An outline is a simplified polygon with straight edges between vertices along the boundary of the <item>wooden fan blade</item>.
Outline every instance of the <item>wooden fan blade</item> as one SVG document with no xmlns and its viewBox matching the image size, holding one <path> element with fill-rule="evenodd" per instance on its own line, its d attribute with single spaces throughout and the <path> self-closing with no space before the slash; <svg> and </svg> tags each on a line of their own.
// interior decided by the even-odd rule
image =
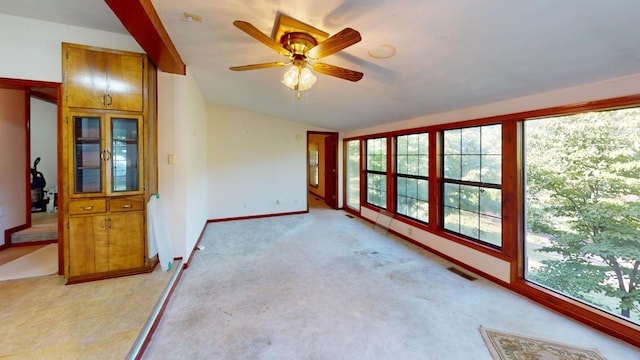
<svg viewBox="0 0 640 360">
<path fill-rule="evenodd" d="M 237 20 L 232 23 L 241 30 L 269 47 L 280 54 L 285 56 L 289 56 L 291 55 L 290 51 L 286 49 L 279 43 L 275 41 L 265 34 L 249 23 L 244 21 Z"/>
<path fill-rule="evenodd" d="M 286 62 L 270 62 L 272 63 L 251 64 L 253 65 L 236 66 L 228 68 L 231 70 L 238 71 L 242 71 L 259 69 L 275 67 L 285 66 L 290 64 L 290 62 L 284 63 Z"/>
<path fill-rule="evenodd" d="M 332 65 L 321 63 L 316 63 L 311 66 L 316 72 L 332 76 L 351 81 L 356 82 L 363 78 L 363 73 L 352 70 L 347 69 Z"/>
<path fill-rule="evenodd" d="M 333 54 L 362 40 L 359 32 L 351 28 L 346 28 L 338 33 L 328 38 L 306 52 L 306 56 L 311 59 L 317 60 Z"/>
</svg>

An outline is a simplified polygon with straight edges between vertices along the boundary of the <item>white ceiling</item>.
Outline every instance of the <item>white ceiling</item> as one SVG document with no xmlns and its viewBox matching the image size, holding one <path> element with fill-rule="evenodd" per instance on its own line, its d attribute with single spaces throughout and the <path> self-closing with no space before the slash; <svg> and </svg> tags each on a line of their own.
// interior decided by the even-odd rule
<svg viewBox="0 0 640 360">
<path fill-rule="evenodd" d="M 304 122 L 340 131 L 354 129 L 508 99 L 640 72 L 640 0 L 547 0 L 525 1 L 501 0 L 327 0 L 320 1 L 248 0 L 152 0 L 172 40 L 209 103 L 226 105 L 281 118 Z M 230 71 L 227 67 L 284 60 L 281 56 L 233 26 L 234 19 L 248 21 L 269 36 L 278 11 L 332 34 L 350 26 L 361 33 L 362 41 L 321 61 L 363 72 L 364 78 L 356 83 L 318 74 L 317 83 L 298 100 L 294 92 L 280 84 L 285 68 L 274 68 L 240 72 Z M 102 0 L 0 0 L 0 13 L 22 16 L 116 32 L 126 32 Z M 367 53 L 387 44 L 394 45 L 398 52 L 394 57 L 382 60 L 370 57 Z M 201 23 L 184 21 L 183 12 L 193 13 L 203 18 Z"/>
</svg>

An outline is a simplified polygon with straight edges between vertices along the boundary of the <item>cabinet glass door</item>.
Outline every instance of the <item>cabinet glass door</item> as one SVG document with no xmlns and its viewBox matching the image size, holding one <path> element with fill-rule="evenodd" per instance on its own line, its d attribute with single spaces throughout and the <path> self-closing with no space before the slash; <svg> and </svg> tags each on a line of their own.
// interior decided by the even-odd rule
<svg viewBox="0 0 640 360">
<path fill-rule="evenodd" d="M 73 140 L 74 152 L 74 192 L 78 194 L 83 193 L 98 193 L 102 192 L 102 166 L 101 157 L 102 153 L 101 132 L 101 118 L 89 116 L 74 116 L 74 136 Z"/>
<path fill-rule="evenodd" d="M 113 193 L 121 192 L 140 191 L 140 176 L 141 170 L 139 154 L 140 148 L 139 123 L 139 118 L 133 118 L 111 117 L 111 187 L 110 191 Z"/>
</svg>

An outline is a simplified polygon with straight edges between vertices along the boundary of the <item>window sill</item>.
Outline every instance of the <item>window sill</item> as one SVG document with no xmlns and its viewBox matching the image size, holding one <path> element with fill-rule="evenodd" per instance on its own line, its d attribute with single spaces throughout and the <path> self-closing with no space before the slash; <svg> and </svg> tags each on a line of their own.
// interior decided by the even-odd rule
<svg viewBox="0 0 640 360">
<path fill-rule="evenodd" d="M 437 229 L 435 225 L 430 223 L 426 224 L 399 214 L 394 214 L 393 220 L 430 233 L 480 252 L 487 254 L 505 261 L 512 262 L 517 260 L 514 258 L 506 255 L 503 248 L 498 248 L 480 243 L 454 234 L 441 229 Z M 366 203 L 361 206 L 362 207 L 377 212 L 382 208 Z M 411 236 L 406 236 L 412 240 L 417 240 Z"/>
<path fill-rule="evenodd" d="M 606 312 L 571 299 L 546 288 L 521 278 L 520 278 L 508 287 L 512 290 L 540 304 L 558 312 L 622 340 L 635 346 L 640 347 L 640 325 L 616 317 Z"/>
</svg>

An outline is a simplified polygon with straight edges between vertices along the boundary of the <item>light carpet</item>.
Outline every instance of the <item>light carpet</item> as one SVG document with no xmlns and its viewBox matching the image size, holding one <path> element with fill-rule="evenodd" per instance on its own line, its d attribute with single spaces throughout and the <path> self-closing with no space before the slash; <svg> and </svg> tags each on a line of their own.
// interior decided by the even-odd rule
<svg viewBox="0 0 640 360">
<path fill-rule="evenodd" d="M 519 360 L 524 359 L 547 360 L 564 360 L 568 359 L 591 360 L 606 360 L 596 349 L 592 349 L 574 346 L 562 343 L 554 342 L 544 339 L 524 336 L 512 333 L 485 328 L 481 326 L 480 331 L 494 360 Z"/>
<path fill-rule="evenodd" d="M 558 342 L 598 348 L 608 359 L 640 359 L 638 350 L 539 306 L 482 278 L 472 281 L 449 270 L 453 265 L 390 234 L 385 235 L 375 230 L 373 224 L 351 217 L 343 211 L 311 209 L 309 214 L 208 223 L 199 248 L 184 272 L 144 353 L 143 359 L 236 359 L 277 360 L 287 359 L 332 360 L 445 360 L 492 360 L 478 329 L 480 325 L 548 338 Z"/>
<path fill-rule="evenodd" d="M 19 279 L 41 276 L 50 275 L 58 272 L 58 248 L 57 244 L 50 244 L 33 252 L 0 266 L 0 281 Z"/>
</svg>

